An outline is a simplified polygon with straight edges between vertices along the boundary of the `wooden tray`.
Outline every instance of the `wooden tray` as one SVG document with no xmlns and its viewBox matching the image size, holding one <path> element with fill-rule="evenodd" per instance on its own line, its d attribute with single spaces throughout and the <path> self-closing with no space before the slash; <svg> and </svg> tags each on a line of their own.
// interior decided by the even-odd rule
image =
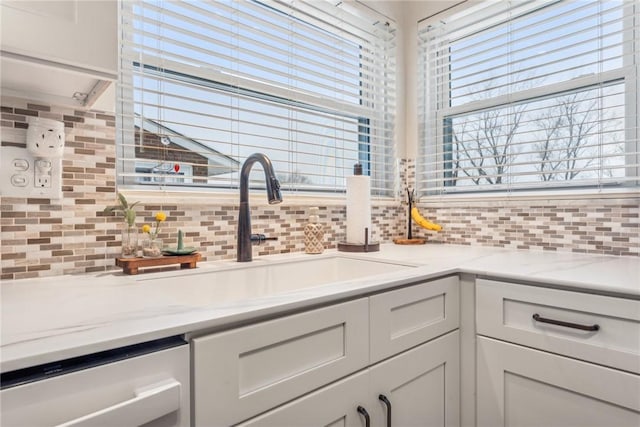
<svg viewBox="0 0 640 427">
<path fill-rule="evenodd" d="M 198 253 L 194 253 L 189 255 L 169 256 L 164 256 L 153 258 L 116 258 L 116 265 L 123 268 L 123 272 L 126 274 L 133 275 L 138 274 L 138 268 L 172 265 L 175 264 L 180 264 L 180 268 L 183 269 L 187 268 L 191 269 L 196 267 L 196 263 L 201 259 L 201 255 Z"/>
<path fill-rule="evenodd" d="M 392 240 L 394 243 L 400 245 L 421 245 L 426 243 L 426 239 L 422 238 L 414 238 L 410 239 L 404 238 L 397 238 Z"/>
</svg>

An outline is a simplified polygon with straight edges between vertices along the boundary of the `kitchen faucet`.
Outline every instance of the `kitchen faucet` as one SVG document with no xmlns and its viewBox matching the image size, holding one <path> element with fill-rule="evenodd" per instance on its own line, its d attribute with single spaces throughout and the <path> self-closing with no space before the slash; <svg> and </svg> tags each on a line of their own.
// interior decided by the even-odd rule
<svg viewBox="0 0 640 427">
<path fill-rule="evenodd" d="M 237 250 L 237 262 L 247 262 L 252 261 L 252 241 L 262 241 L 266 239 L 262 234 L 253 236 L 251 233 L 251 226 L 248 191 L 249 189 L 249 175 L 252 167 L 255 162 L 259 162 L 262 166 L 265 174 L 267 196 L 269 204 L 277 204 L 282 202 L 282 198 L 280 190 L 280 184 L 276 177 L 271 161 L 267 156 L 261 153 L 254 153 L 246 159 L 241 169 L 240 178 L 240 201 L 238 223 Z"/>
</svg>

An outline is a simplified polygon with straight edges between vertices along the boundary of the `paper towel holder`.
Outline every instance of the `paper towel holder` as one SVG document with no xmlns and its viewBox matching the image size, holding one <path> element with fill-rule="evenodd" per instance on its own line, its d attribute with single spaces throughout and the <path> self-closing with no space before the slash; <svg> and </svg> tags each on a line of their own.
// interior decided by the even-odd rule
<svg viewBox="0 0 640 427">
<path fill-rule="evenodd" d="M 364 238 L 365 244 L 359 244 L 344 242 L 338 242 L 337 247 L 338 251 L 347 252 L 376 252 L 380 250 L 380 242 L 369 242 L 369 229 L 365 227 L 364 232 L 365 233 Z"/>
</svg>

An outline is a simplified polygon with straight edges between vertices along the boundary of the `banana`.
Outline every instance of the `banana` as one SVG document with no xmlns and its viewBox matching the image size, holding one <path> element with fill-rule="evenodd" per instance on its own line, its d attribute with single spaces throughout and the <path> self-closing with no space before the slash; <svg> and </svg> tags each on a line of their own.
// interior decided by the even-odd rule
<svg viewBox="0 0 640 427">
<path fill-rule="evenodd" d="M 439 231 L 443 228 L 438 224 L 434 223 L 428 220 L 422 216 L 416 207 L 412 207 L 411 212 L 411 216 L 415 223 L 421 227 L 430 230 Z"/>
</svg>

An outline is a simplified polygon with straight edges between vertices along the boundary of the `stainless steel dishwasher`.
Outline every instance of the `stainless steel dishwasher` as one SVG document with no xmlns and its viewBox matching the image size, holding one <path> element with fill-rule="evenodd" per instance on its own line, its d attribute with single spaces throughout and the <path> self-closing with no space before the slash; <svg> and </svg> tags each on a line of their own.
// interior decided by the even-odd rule
<svg viewBox="0 0 640 427">
<path fill-rule="evenodd" d="M 27 427 L 46 426 L 70 427 L 91 426 L 119 427 L 132 426 L 164 427 L 189 426 L 190 420 L 189 345 L 179 337 L 171 337 L 148 342 L 5 373 L 1 374 L 2 388 L 0 395 L 0 425 L 7 427 L 23 426 Z"/>
</svg>

